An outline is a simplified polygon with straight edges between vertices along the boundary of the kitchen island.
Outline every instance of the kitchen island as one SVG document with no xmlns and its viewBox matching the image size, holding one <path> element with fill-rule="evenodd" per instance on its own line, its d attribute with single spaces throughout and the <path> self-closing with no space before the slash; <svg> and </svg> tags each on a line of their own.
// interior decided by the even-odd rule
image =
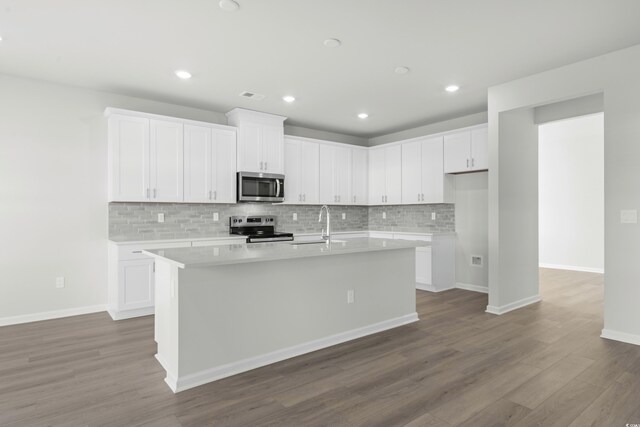
<svg viewBox="0 0 640 427">
<path fill-rule="evenodd" d="M 360 337 L 417 321 L 415 298 L 415 248 L 426 243 L 386 239 L 363 238 L 312 244 L 297 244 L 293 242 L 239 244 L 143 251 L 155 258 L 156 292 L 155 315 L 155 337 L 158 345 L 157 358 L 167 372 L 165 381 L 173 391 L 177 392 L 245 371 Z"/>
</svg>

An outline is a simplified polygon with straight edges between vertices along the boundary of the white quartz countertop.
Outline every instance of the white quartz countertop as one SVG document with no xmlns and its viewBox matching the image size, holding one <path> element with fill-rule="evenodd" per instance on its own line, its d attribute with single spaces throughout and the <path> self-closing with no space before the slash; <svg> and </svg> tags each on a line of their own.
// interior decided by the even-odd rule
<svg viewBox="0 0 640 427">
<path fill-rule="evenodd" d="M 324 243 L 296 245 L 292 242 L 237 244 L 202 247 L 196 247 L 150 250 L 145 250 L 142 252 L 159 260 L 167 261 L 181 268 L 214 266 L 289 259 L 310 257 L 327 256 L 363 252 L 383 251 L 412 248 L 429 245 L 429 242 L 371 238 L 356 238 L 341 241 L 337 239 L 329 245 Z"/>
<path fill-rule="evenodd" d="M 198 237 L 187 237 L 168 239 L 159 239 L 155 238 L 146 240 L 128 240 L 125 238 L 110 238 L 109 240 L 113 243 L 120 245 L 139 244 L 162 242 L 165 243 L 173 243 L 189 241 L 196 242 L 202 241 L 223 240 L 237 240 L 241 242 L 245 241 L 247 237 L 229 233 L 226 231 L 224 232 L 217 232 Z"/>
</svg>

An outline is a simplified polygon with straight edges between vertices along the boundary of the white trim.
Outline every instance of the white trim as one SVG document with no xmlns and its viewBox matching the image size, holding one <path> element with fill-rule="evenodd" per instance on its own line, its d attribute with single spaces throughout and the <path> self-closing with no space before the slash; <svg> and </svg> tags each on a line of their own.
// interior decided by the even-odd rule
<svg viewBox="0 0 640 427">
<path fill-rule="evenodd" d="M 456 282 L 456 288 L 471 291 L 483 293 L 488 294 L 488 287 L 470 284 L 462 283 L 460 282 Z"/>
<path fill-rule="evenodd" d="M 227 377 L 254 369 L 304 354 L 369 335 L 418 321 L 418 314 L 414 312 L 406 315 L 351 330 L 279 350 L 238 361 L 175 378 L 168 371 L 165 381 L 175 393 Z"/>
<path fill-rule="evenodd" d="M 148 307 L 137 309 L 123 311 L 119 311 L 112 309 L 107 310 L 112 319 L 115 321 L 138 317 L 151 315 L 155 313 L 155 307 L 151 306 L 153 307 Z"/>
<path fill-rule="evenodd" d="M 542 268 L 556 269 L 565 270 L 575 271 L 588 272 L 604 274 L 604 268 L 596 268 L 576 266 L 566 265 L 555 264 L 543 263 L 539 263 L 539 267 Z"/>
<path fill-rule="evenodd" d="M 608 329 L 603 329 L 601 334 L 601 338 L 618 341 L 622 342 L 636 345 L 640 345 L 640 335 L 632 334 L 610 330 Z"/>
<path fill-rule="evenodd" d="M 445 291 L 450 290 L 455 288 L 455 286 L 452 286 L 447 288 L 439 289 L 435 286 L 431 284 L 416 283 L 416 289 L 424 291 L 432 292 L 436 293 Z"/>
<path fill-rule="evenodd" d="M 0 318 L 0 326 L 6 326 L 48 320 L 80 315 L 88 314 L 106 311 L 106 305 L 96 305 L 94 306 L 89 306 L 67 309 L 44 312 L 23 315 Z"/>
<path fill-rule="evenodd" d="M 541 301 L 540 295 L 534 295 L 505 305 L 500 307 L 488 305 L 485 312 L 493 314 L 501 315 L 514 310 L 536 303 Z"/>
</svg>

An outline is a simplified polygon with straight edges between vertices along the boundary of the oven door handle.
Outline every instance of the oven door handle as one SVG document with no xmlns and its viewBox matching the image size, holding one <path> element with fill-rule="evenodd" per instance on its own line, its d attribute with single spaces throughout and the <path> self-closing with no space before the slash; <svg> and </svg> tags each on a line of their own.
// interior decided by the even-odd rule
<svg viewBox="0 0 640 427">
<path fill-rule="evenodd" d="M 276 179 L 276 188 L 277 186 L 276 193 L 276 197 L 281 197 L 280 192 L 281 192 L 281 188 L 280 179 Z"/>
</svg>

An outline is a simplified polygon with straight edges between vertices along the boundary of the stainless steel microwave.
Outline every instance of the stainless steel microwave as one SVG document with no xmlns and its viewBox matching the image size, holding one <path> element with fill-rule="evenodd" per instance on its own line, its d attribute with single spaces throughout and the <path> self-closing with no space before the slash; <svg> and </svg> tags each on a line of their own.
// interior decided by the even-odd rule
<svg viewBox="0 0 640 427">
<path fill-rule="evenodd" d="M 237 202 L 266 202 L 275 203 L 284 201 L 284 175 L 280 174 L 261 173 L 249 172 L 237 172 Z"/>
</svg>

